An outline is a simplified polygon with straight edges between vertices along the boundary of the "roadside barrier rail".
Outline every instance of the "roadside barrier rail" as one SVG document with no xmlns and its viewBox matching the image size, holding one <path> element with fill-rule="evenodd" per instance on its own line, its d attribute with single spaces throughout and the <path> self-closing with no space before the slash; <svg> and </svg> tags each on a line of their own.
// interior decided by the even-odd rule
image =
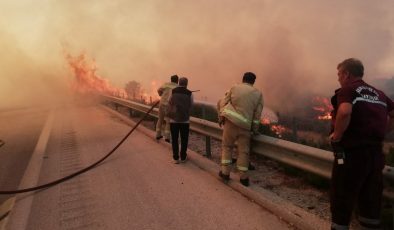
<svg viewBox="0 0 394 230">
<path fill-rule="evenodd" d="M 325 178 L 330 179 L 331 175 L 332 163 L 334 159 L 332 152 L 304 145 L 264 135 L 260 135 L 253 137 L 253 140 L 251 152 L 260 155 L 270 158 L 274 160 Z M 221 140 L 222 134 L 222 128 L 216 123 L 193 117 L 190 120 L 190 126 L 191 130 L 205 136 L 206 138 L 206 155 L 210 157 L 210 141 L 212 137 L 217 140 Z M 116 108 L 120 105 L 126 107 L 131 110 L 135 110 L 144 113 L 150 108 L 150 106 L 119 98 L 109 96 L 101 95 L 102 99 L 107 102 L 114 104 Z M 394 167 L 388 166 L 386 165 L 383 172 L 385 179 L 391 183 L 394 183 Z M 156 108 L 152 111 L 151 115 L 157 117 L 158 115 L 158 109 Z M 389 199 L 394 200 L 394 194 L 390 194 L 385 191 L 385 196 L 391 198 Z"/>
</svg>

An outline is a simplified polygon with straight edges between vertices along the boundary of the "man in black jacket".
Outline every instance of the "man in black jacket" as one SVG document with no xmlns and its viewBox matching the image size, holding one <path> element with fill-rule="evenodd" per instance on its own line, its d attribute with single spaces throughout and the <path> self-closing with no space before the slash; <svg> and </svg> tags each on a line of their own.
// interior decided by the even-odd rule
<svg viewBox="0 0 394 230">
<path fill-rule="evenodd" d="M 193 102 L 193 96 L 191 91 L 187 89 L 188 79 L 184 77 L 179 79 L 179 86 L 172 90 L 172 94 L 169 100 L 168 116 L 170 119 L 170 126 L 172 143 L 173 157 L 174 163 L 179 164 L 179 154 L 181 159 L 181 162 L 185 162 L 187 159 L 187 151 L 189 132 L 189 126 L 190 112 Z M 180 133 L 181 139 L 181 149 L 179 153 L 179 148 L 178 139 Z"/>
</svg>

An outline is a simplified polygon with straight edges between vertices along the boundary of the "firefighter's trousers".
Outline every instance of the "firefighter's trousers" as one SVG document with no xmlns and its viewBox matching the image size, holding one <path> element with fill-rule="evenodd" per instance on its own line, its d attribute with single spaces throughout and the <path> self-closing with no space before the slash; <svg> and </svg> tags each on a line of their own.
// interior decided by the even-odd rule
<svg viewBox="0 0 394 230">
<path fill-rule="evenodd" d="M 165 115 L 167 111 L 168 107 L 168 105 L 160 105 L 159 108 L 158 116 L 158 120 L 156 126 L 156 137 L 159 137 L 164 135 L 165 139 L 171 140 L 170 139 L 170 119 L 166 116 Z"/>
<path fill-rule="evenodd" d="M 235 142 L 237 142 L 238 157 L 237 160 L 237 168 L 240 173 L 241 179 L 245 179 L 248 178 L 247 171 L 248 173 L 249 160 L 249 156 L 251 136 L 251 132 L 248 130 L 239 127 L 233 124 L 233 123 L 226 119 L 224 124 L 222 142 L 221 165 L 221 169 L 224 174 L 229 175 L 231 170 L 232 156 L 232 150 L 234 146 Z"/>
<path fill-rule="evenodd" d="M 382 197 L 383 185 L 383 178 L 382 171 L 384 167 L 384 156 L 382 150 L 382 146 L 363 146 L 362 148 L 350 149 L 345 149 L 345 155 L 344 164 L 338 164 L 336 159 L 333 166 L 331 183 L 330 198 L 331 209 L 333 229 L 346 229 L 350 222 L 353 209 L 357 203 L 359 213 L 358 218 L 360 225 L 368 229 L 379 229 Z"/>
</svg>

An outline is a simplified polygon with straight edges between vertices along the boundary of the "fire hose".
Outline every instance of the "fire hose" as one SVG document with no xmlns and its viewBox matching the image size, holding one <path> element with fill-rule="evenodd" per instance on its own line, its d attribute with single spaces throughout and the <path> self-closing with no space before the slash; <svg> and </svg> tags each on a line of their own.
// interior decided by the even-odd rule
<svg viewBox="0 0 394 230">
<path fill-rule="evenodd" d="M 134 126 L 122 139 L 112 150 L 103 157 L 94 163 L 89 166 L 82 169 L 69 175 L 51 182 L 41 185 L 34 187 L 17 190 L 1 191 L 0 190 L 0 195 L 13 194 L 15 194 L 29 192 L 46 188 L 56 185 L 71 179 L 88 171 L 92 169 L 96 166 L 102 162 L 116 151 L 131 134 L 150 113 L 153 109 L 160 101 L 155 102 L 151 107 L 144 115 Z"/>
</svg>

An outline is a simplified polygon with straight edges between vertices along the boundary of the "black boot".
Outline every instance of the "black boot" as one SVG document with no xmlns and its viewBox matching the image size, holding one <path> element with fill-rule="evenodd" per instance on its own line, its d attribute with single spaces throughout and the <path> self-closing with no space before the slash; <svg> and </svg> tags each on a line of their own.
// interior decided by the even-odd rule
<svg viewBox="0 0 394 230">
<path fill-rule="evenodd" d="M 255 166 L 253 165 L 249 162 L 248 170 L 256 170 Z"/>
<path fill-rule="evenodd" d="M 247 179 L 240 179 L 240 183 L 245 186 L 248 187 L 249 185 L 249 178 L 245 178 Z"/>
<path fill-rule="evenodd" d="M 220 178 L 223 178 L 221 179 L 225 182 L 228 182 L 230 180 L 230 176 L 228 175 L 223 174 L 222 171 L 219 171 L 219 174 L 218 174 Z"/>
</svg>

